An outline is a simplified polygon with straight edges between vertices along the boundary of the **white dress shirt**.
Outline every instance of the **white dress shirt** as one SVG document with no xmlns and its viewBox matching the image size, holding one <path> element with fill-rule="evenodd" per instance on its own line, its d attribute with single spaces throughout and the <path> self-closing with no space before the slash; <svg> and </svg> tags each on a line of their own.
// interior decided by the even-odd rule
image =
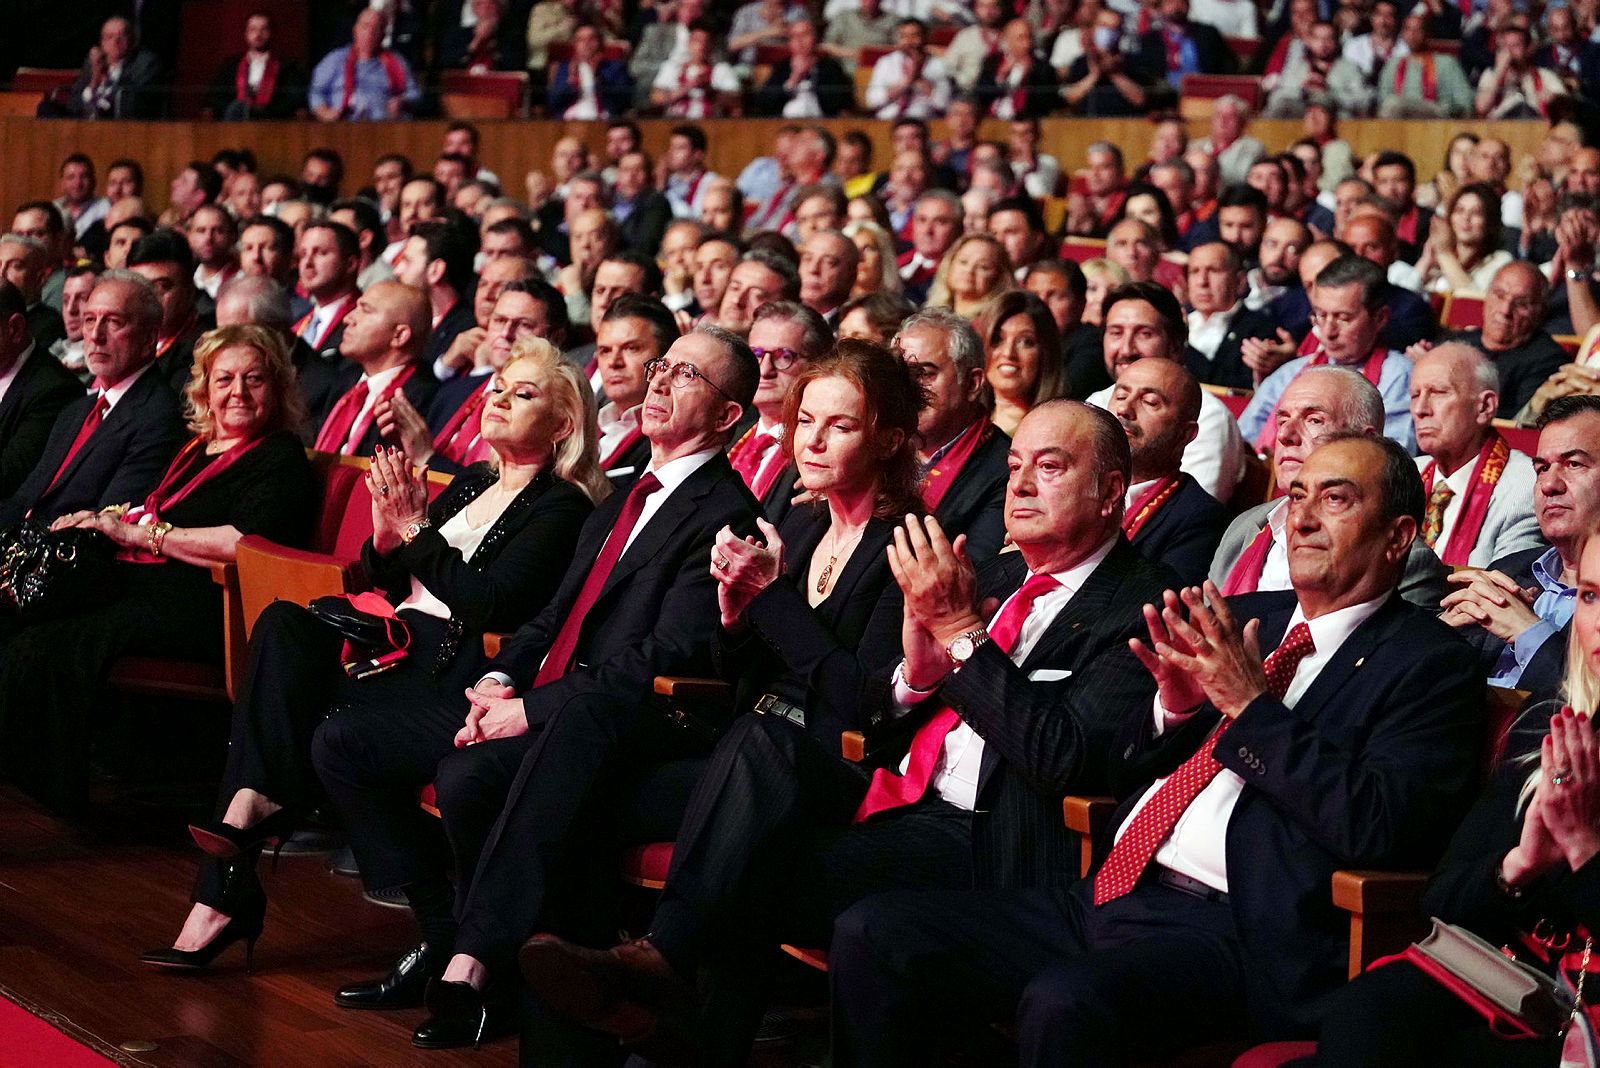
<svg viewBox="0 0 1600 1068">
<path fill-rule="evenodd" d="M 399 365 L 363 378 L 367 385 L 367 393 L 351 427 L 349 435 L 339 451 L 346 455 L 350 455 L 346 448 L 353 449 L 365 432 L 370 422 L 376 404 L 383 393 L 394 380 L 405 369 L 406 365 Z"/>
<path fill-rule="evenodd" d="M 919 77 L 929 83 L 931 91 L 927 93 L 914 92 L 904 100 L 889 101 L 889 90 L 903 83 L 911 73 L 915 62 L 903 52 L 896 51 L 881 57 L 874 66 L 865 95 L 866 104 L 880 119 L 915 118 L 927 119 L 941 117 L 947 108 L 951 93 L 951 83 L 946 67 L 938 57 L 929 55 L 922 64 Z"/>
<path fill-rule="evenodd" d="M 945 738 L 941 755 L 929 787 L 950 804 L 969 811 L 975 808 L 985 741 L 963 720 Z M 1052 575 L 1062 586 L 1037 597 L 1019 630 L 1016 642 L 1009 655 L 1014 664 L 1021 665 L 1056 618 L 1117 543 L 1114 535 L 1077 566 Z M 903 662 L 894 675 L 894 696 L 898 710 L 905 711 L 928 695 L 911 689 L 904 681 Z M 910 757 L 909 751 L 897 770 L 905 775 Z M 1020 586 L 995 615 L 1020 594 Z"/>
<path fill-rule="evenodd" d="M 599 458 L 603 463 L 612 453 L 633 431 L 639 427 L 642 404 L 621 411 L 614 402 L 609 402 L 598 411 L 598 424 L 600 432 L 599 445 Z"/>
<path fill-rule="evenodd" d="M 437 531 L 449 545 L 460 551 L 464 562 L 470 560 L 499 516 L 490 517 L 479 527 L 472 527 L 466 517 L 466 508 L 464 507 L 438 527 Z M 396 608 L 396 612 L 409 610 L 448 621 L 452 614 L 449 606 L 442 601 L 414 575 L 410 581 L 410 595 Z M 510 504 L 512 499 L 507 499 L 506 506 Z"/>
<path fill-rule="evenodd" d="M 1289 506 L 1288 498 L 1282 498 L 1267 515 L 1267 525 L 1273 534 L 1257 587 L 1257 591 L 1276 591 L 1291 588 L 1286 546 L 1286 530 Z"/>
<path fill-rule="evenodd" d="M 1216 352 L 1227 334 L 1232 320 L 1242 307 L 1242 303 L 1236 303 L 1233 307 L 1221 312 L 1208 314 L 1198 311 L 1188 312 L 1188 344 L 1204 355 L 1207 360 L 1214 360 Z"/>
<path fill-rule="evenodd" d="M 151 362 L 130 373 L 109 389 L 90 391 L 102 393 L 107 402 L 107 409 L 105 415 L 109 414 L 132 387 L 155 363 Z"/>
<path fill-rule="evenodd" d="M 1226 830 L 1245 780 L 1225 767 L 1199 793 L 1179 818 L 1168 838 L 1156 849 L 1154 862 L 1224 893 L 1229 889 L 1226 854 Z M 1291 710 L 1350 635 L 1382 605 L 1387 595 L 1307 621 L 1297 605 L 1284 634 L 1301 622 L 1307 622 L 1315 649 L 1299 663 L 1285 694 L 1283 704 Z M 1168 713 L 1155 699 L 1155 732 L 1157 736 L 1188 718 Z M 1154 781 L 1118 828 L 1117 839 L 1127 830 L 1136 814 L 1153 796 L 1165 779 Z"/>
</svg>

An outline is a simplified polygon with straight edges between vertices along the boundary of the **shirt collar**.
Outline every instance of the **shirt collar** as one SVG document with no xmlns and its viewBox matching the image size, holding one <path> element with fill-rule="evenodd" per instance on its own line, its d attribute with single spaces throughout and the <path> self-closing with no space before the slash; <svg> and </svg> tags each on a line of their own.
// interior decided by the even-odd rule
<svg viewBox="0 0 1600 1068">
<path fill-rule="evenodd" d="M 1552 546 L 1534 562 L 1531 569 L 1533 577 L 1546 591 L 1565 592 L 1573 588 L 1562 582 L 1563 565 L 1558 549 Z"/>
<path fill-rule="evenodd" d="M 1101 564 L 1115 545 L 1120 532 L 1111 535 L 1089 556 L 1075 566 L 1063 571 L 1050 573 L 1070 594 L 1076 594 L 1096 568 Z M 1034 574 L 1030 570 L 1029 578 Z"/>
<path fill-rule="evenodd" d="M 723 451 L 717 447 L 711 447 L 695 453 L 675 459 L 657 467 L 653 459 L 647 469 L 655 475 L 667 493 L 671 493 L 714 456 Z"/>
<path fill-rule="evenodd" d="M 369 375 L 362 376 L 367 384 L 369 392 L 379 392 L 388 386 L 408 365 L 403 364 Z"/>
<path fill-rule="evenodd" d="M 639 425 L 642 408 L 642 404 L 631 407 L 625 410 L 620 410 L 614 402 L 609 402 L 598 411 L 598 422 L 602 429 L 618 426 L 624 427 L 630 430 Z"/>
<path fill-rule="evenodd" d="M 1356 629 L 1376 612 L 1389 597 L 1387 593 L 1380 597 L 1319 616 L 1315 619 L 1307 620 L 1301 607 L 1297 604 L 1290 618 L 1288 630 L 1302 622 L 1307 623 L 1317 655 L 1324 658 L 1331 656 L 1351 635 Z"/>
</svg>

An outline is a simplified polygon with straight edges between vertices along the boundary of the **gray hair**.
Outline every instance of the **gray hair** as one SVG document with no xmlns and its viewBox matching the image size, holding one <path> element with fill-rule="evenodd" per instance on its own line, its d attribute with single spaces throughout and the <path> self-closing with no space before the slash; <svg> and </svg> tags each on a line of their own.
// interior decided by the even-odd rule
<svg viewBox="0 0 1600 1068">
<path fill-rule="evenodd" d="M 489 210 L 508 207 L 513 209 L 516 217 L 529 222 L 533 222 L 534 214 L 530 207 L 523 202 L 510 197 L 500 196 L 489 200 L 484 206 L 482 214 L 486 214 Z"/>
<path fill-rule="evenodd" d="M 245 301 L 247 317 L 251 323 L 287 334 L 292 324 L 288 292 L 274 280 L 265 276 L 240 274 L 223 285 L 216 296 L 216 304 L 220 307 L 226 299 L 239 299 Z"/>
<path fill-rule="evenodd" d="M 154 287 L 146 278 L 134 271 L 124 268 L 105 270 L 100 276 L 91 294 L 108 283 L 119 283 L 132 290 L 132 310 L 142 326 L 149 331 L 153 339 L 158 332 L 164 315 L 160 299 Z"/>
<path fill-rule="evenodd" d="M 1437 345 L 1418 358 L 1417 364 L 1426 359 L 1448 359 L 1459 366 L 1464 366 L 1471 375 L 1474 388 L 1479 391 L 1500 392 L 1500 375 L 1495 363 L 1482 351 L 1466 343 L 1453 341 Z"/>
<path fill-rule="evenodd" d="M 1296 377 L 1317 375 L 1329 378 L 1338 396 L 1338 403 L 1332 406 L 1341 430 L 1359 434 L 1369 427 L 1381 432 L 1384 427 L 1386 414 L 1383 399 L 1377 388 L 1358 371 L 1342 366 L 1323 365 L 1314 367 L 1307 367 Z"/>
<path fill-rule="evenodd" d="M 1249 116 L 1251 112 L 1250 104 L 1237 94 L 1225 94 L 1214 100 L 1213 111 L 1229 108 L 1236 111 L 1245 116 Z"/>
<path fill-rule="evenodd" d="M 986 355 L 982 341 L 968 320 L 947 307 L 927 307 L 915 313 L 903 321 L 891 347 L 898 343 L 898 339 L 913 328 L 928 327 L 941 331 L 946 337 L 947 351 L 952 360 L 958 376 L 964 378 L 973 371 L 986 367 Z"/>
<path fill-rule="evenodd" d="M 834 344 L 834 333 L 820 314 L 812 308 L 797 301 L 778 300 L 765 302 L 754 313 L 753 322 L 759 322 L 769 319 L 778 319 L 798 325 L 802 330 L 799 357 L 812 362 L 821 359 Z"/>
<path fill-rule="evenodd" d="M 760 377 L 759 363 L 744 338 L 718 325 L 703 321 L 685 336 L 698 335 L 709 337 L 723 349 L 734 376 L 732 380 L 723 384 L 730 398 L 748 412 L 751 408 Z"/>
<path fill-rule="evenodd" d="M 43 242 L 31 236 L 11 232 L 0 234 L 0 244 L 16 244 L 28 249 L 32 255 L 38 256 L 48 255 L 48 249 Z"/>
<path fill-rule="evenodd" d="M 916 199 L 916 204 L 931 200 L 938 201 L 953 209 L 958 223 L 964 213 L 959 196 L 950 190 L 935 187 L 924 192 Z"/>
</svg>

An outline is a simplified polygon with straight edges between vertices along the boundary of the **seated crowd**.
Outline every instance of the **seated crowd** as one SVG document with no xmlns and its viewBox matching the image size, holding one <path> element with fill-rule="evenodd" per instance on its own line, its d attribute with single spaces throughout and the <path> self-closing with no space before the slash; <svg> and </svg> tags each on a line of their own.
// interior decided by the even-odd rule
<svg viewBox="0 0 1600 1068">
<path fill-rule="evenodd" d="M 342 825 L 369 895 L 408 907 L 417 931 L 391 971 L 333 993 L 351 1011 L 428 1007 L 413 1044 L 440 1050 L 520 1031 L 523 1063 L 746 1063 L 773 983 L 778 944 L 828 951 L 833 1063 L 927 1065 L 966 1052 L 1043 1065 L 1128 1064 L 1208 1042 L 1319 1038 L 1322 1064 L 1417 1064 L 1447 1043 L 1455 1064 L 1557 1064 L 1560 1036 L 1512 1044 L 1407 962 L 1346 982 L 1348 922 L 1330 896 L 1335 870 L 1438 868 L 1426 905 L 1493 941 L 1585 944 L 1600 831 L 1600 758 L 1589 717 L 1600 711 L 1600 542 L 1600 151 L 1556 120 L 1513 191 L 1510 147 L 1465 133 L 1426 184 L 1401 150 L 1353 157 L 1327 101 L 1303 93 L 1307 137 L 1273 156 L 1224 99 L 1204 140 L 1162 115 L 1141 166 L 1099 141 L 1057 233 L 1039 203 L 1065 188 L 1060 163 L 1042 153 L 1027 58 L 1044 21 L 1107 89 L 1152 94 L 1182 71 L 1132 77 L 1140 62 L 1204 60 L 1227 47 L 1178 0 L 1070 24 L 1055 3 L 1006 24 L 998 0 L 981 0 L 941 60 L 906 51 L 920 23 L 898 23 L 906 72 L 871 78 L 896 151 L 878 174 L 867 135 L 793 124 L 733 179 L 706 172 L 707 131 L 680 123 L 657 162 L 622 118 L 593 146 L 569 134 L 516 200 L 480 164 L 478 130 L 455 122 L 430 170 L 391 154 L 354 182 L 336 151 L 313 149 L 296 176 L 259 174 L 247 149 L 184 167 L 157 213 L 138 160 L 65 159 L 56 198 L 22 203 L 0 239 L 0 524 L 95 532 L 116 550 L 103 598 L 51 617 L 0 621 L 0 760 L 7 780 L 68 816 L 87 804 L 93 704 L 114 660 L 129 653 L 222 661 L 221 593 L 210 577 L 249 534 L 303 549 L 318 519 L 313 453 L 365 459 L 371 533 L 360 553 L 369 610 L 404 625 L 403 656 L 363 668 L 326 612 L 278 600 L 254 621 L 213 820 L 189 829 L 203 856 L 190 913 L 149 966 L 204 970 L 237 941 L 251 954 L 269 913 L 259 857 L 321 811 Z M 1308 0 L 1291 0 L 1274 94 L 1348 78 L 1341 101 L 1409 80 L 1405 59 L 1429 45 L 1382 0 L 1338 55 Z M 646 843 L 674 843 L 645 935 L 619 945 L 618 858 Z M 1497 3 L 1460 26 L 1463 64 L 1493 38 L 1476 106 L 1511 77 L 1529 32 Z M 734 14 L 729 49 L 818 49 L 816 26 L 764 1 Z M 712 64 L 697 0 L 677 0 L 634 48 Z M 1120 802 L 1090 875 L 1061 816 L 1064 795 L 1111 795 Z M 527 18 L 585 55 L 627 28 L 549 0 Z M 331 117 L 348 117 L 386 27 L 362 14 Z M 657 694 L 659 678 L 720 679 L 727 698 L 677 706 Z M 1575 9 L 1545 15 L 1552 64 L 1586 48 Z M 506 55 L 481 28 L 511 21 L 503 3 L 471 3 L 466 50 Z M 924 116 L 967 73 L 977 94 L 950 96 L 950 140 L 932 143 Z M 1527 692 L 1512 730 L 1491 724 L 1486 686 Z M 833 29 L 897 21 L 866 1 L 829 7 Z M 1256 32 L 1254 6 L 1211 0 L 1229 37 Z M 975 138 L 994 101 L 1010 102 L 1008 144 Z M 574 108 L 612 83 L 583 72 Z M 1476 326 L 1448 312 L 1482 302 Z"/>
</svg>

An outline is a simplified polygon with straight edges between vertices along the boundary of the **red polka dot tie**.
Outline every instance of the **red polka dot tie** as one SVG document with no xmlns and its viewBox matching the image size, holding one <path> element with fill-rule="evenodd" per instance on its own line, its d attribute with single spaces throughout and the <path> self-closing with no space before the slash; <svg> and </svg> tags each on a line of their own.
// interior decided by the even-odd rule
<svg viewBox="0 0 1600 1068">
<path fill-rule="evenodd" d="M 1147 803 L 1134 815 L 1120 839 L 1116 842 L 1095 880 L 1095 905 L 1102 905 L 1129 892 L 1137 883 L 1162 842 L 1169 836 L 1183 813 L 1222 768 L 1213 755 L 1226 720 L 1209 737 L 1203 746 L 1162 783 Z M 1291 629 L 1279 647 L 1263 663 L 1269 691 L 1281 701 L 1301 661 L 1315 649 L 1307 623 L 1301 622 Z"/>
</svg>

